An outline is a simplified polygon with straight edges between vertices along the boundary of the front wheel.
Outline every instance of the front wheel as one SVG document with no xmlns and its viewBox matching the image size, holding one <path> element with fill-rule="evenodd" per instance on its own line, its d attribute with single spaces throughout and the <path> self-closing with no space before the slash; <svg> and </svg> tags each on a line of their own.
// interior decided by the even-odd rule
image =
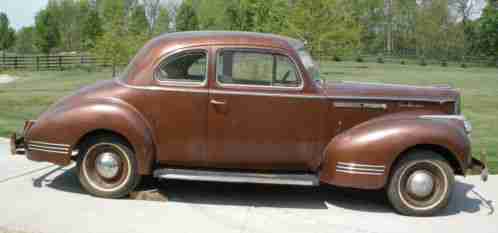
<svg viewBox="0 0 498 233">
<path fill-rule="evenodd" d="M 434 152 L 418 150 L 419 151 L 413 151 L 408 154 L 394 167 L 387 190 L 388 197 L 393 207 L 401 214 L 415 216 L 430 216 L 447 207 L 453 189 L 454 181 L 454 177 L 453 170 L 445 159 L 440 155 Z"/>
<path fill-rule="evenodd" d="M 135 155 L 130 146 L 124 141 L 115 137 L 104 136 L 91 139 L 84 144 L 82 156 L 78 158 L 77 164 L 79 180 L 85 190 L 95 196 L 107 198 L 119 198 L 127 195 L 134 190 L 140 181 L 140 176 L 137 171 L 137 163 Z"/>
</svg>

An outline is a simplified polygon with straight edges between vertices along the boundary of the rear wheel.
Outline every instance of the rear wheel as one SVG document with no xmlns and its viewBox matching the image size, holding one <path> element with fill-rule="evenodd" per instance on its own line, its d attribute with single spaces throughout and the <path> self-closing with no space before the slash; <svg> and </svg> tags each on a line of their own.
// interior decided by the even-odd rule
<svg viewBox="0 0 498 233">
<path fill-rule="evenodd" d="M 137 171 L 137 162 L 134 152 L 126 142 L 116 137 L 104 136 L 91 139 L 83 145 L 83 153 L 78 159 L 77 163 L 79 180 L 85 190 L 95 196 L 107 198 L 119 198 L 127 195 L 134 190 L 140 181 L 140 176 Z"/>
<path fill-rule="evenodd" d="M 400 213 L 405 215 L 420 216 L 426 216 L 433 215 L 439 211 L 447 207 L 453 189 L 454 181 L 454 177 L 453 170 L 445 159 L 440 155 L 431 151 L 420 150 L 411 152 L 397 164 L 392 173 L 387 190 L 388 197 L 393 207 Z"/>
</svg>

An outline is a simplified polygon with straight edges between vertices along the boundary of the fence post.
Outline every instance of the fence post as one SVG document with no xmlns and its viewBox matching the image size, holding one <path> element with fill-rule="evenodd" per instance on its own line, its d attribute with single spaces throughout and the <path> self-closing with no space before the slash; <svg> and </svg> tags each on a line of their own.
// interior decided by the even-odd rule
<svg viewBox="0 0 498 233">
<path fill-rule="evenodd" d="M 14 57 L 14 69 L 17 69 L 18 58 L 17 55 Z"/>
<path fill-rule="evenodd" d="M 58 62 L 60 71 L 63 71 L 62 64 L 62 57 L 60 54 L 58 57 Z"/>
<path fill-rule="evenodd" d="M 39 57 L 40 56 L 36 55 L 36 71 L 39 71 Z"/>
</svg>

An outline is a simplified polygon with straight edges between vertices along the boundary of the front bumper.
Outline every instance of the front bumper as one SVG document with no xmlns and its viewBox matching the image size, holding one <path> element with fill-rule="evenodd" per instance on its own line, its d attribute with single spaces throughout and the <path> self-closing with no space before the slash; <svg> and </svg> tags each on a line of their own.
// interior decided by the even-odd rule
<svg viewBox="0 0 498 233">
<path fill-rule="evenodd" d="M 24 140 L 24 136 L 19 136 L 15 133 L 11 135 L 10 140 L 10 146 L 11 154 L 14 155 L 26 155 L 27 151 Z"/>
<path fill-rule="evenodd" d="M 470 163 L 467 169 L 467 173 L 474 174 L 480 174 L 481 178 L 482 181 L 485 182 L 487 181 L 489 173 L 486 164 L 486 158 L 482 157 L 481 160 L 475 159 L 477 158 L 472 158 Z"/>
</svg>

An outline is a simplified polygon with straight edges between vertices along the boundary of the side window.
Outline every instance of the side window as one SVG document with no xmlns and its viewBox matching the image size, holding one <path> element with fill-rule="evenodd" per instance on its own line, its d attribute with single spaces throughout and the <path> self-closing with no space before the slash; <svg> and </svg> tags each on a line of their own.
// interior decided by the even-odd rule
<svg viewBox="0 0 498 233">
<path fill-rule="evenodd" d="M 300 87 L 301 82 L 294 64 L 290 60 L 288 57 L 281 55 L 266 53 L 243 51 L 223 51 L 218 55 L 217 68 L 217 78 L 220 83 L 225 84 L 255 85 L 264 86 Z"/>
<path fill-rule="evenodd" d="M 202 83 L 206 78 L 206 70 L 207 66 L 206 59 L 206 53 L 202 52 L 189 52 L 182 54 L 178 55 L 168 58 L 161 62 L 157 70 L 155 75 L 157 80 L 162 81 L 184 82 L 191 83 Z"/>
</svg>

